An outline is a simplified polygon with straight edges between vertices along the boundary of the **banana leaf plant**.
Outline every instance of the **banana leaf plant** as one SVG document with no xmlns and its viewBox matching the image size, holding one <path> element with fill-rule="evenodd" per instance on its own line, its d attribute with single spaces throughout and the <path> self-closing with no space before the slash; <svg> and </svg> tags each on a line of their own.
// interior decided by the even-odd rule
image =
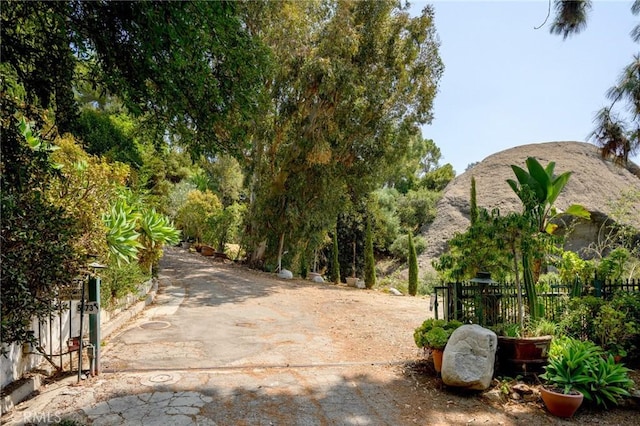
<svg viewBox="0 0 640 426">
<path fill-rule="evenodd" d="M 507 182 L 523 204 L 523 216 L 530 221 L 535 233 L 552 235 L 559 226 L 551 221 L 561 215 L 568 215 L 589 220 L 591 215 L 583 206 L 576 204 L 571 205 L 566 211 L 560 211 L 553 205 L 568 182 L 572 172 L 565 172 L 557 176 L 554 174 L 555 162 L 550 162 L 546 167 L 542 166 L 538 160 L 530 156 L 526 161 L 527 170 L 515 165 L 510 165 L 518 181 L 509 178 Z M 533 255 L 535 236 L 531 234 L 530 238 L 523 238 L 521 246 L 524 290 L 527 300 L 530 315 L 533 320 L 537 319 L 541 314 L 538 303 L 533 274 Z"/>
</svg>

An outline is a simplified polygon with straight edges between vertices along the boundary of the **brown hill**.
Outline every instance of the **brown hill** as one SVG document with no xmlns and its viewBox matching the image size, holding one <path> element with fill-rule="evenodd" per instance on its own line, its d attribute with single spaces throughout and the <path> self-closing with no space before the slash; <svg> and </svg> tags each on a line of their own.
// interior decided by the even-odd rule
<svg viewBox="0 0 640 426">
<path fill-rule="evenodd" d="M 423 235 L 427 241 L 427 250 L 418 258 L 421 270 L 432 269 L 430 261 L 446 251 L 448 240 L 457 232 L 464 232 L 469 225 L 469 205 L 471 177 L 475 177 L 478 206 L 491 210 L 498 207 L 502 213 L 522 210 L 521 203 L 505 180 L 515 177 L 510 165 L 515 164 L 526 169 L 525 162 L 528 157 L 536 157 L 544 167 L 551 161 L 556 162 L 555 173 L 559 174 L 568 171 L 572 171 L 571 178 L 555 204 L 561 210 L 572 204 L 581 204 L 592 213 L 592 222 L 577 228 L 569 242 L 571 248 L 575 250 L 585 246 L 596 239 L 597 232 L 604 218 L 611 216 L 613 204 L 633 191 L 640 193 L 640 173 L 637 166 L 632 163 L 627 169 L 601 159 L 597 148 L 593 145 L 581 142 L 551 142 L 520 146 L 493 154 L 454 179 L 444 190 L 444 194 L 437 207 L 437 215 L 435 221 L 424 230 Z M 629 205 L 629 214 L 624 216 L 626 222 L 640 230 L 640 204 L 636 198 Z"/>
</svg>

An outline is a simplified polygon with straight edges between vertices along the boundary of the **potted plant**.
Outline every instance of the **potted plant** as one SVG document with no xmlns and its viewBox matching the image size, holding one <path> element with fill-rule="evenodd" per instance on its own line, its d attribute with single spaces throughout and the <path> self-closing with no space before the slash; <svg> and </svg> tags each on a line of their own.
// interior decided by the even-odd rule
<svg viewBox="0 0 640 426">
<path fill-rule="evenodd" d="M 630 395 L 629 390 L 633 387 L 633 382 L 628 376 L 629 370 L 621 364 L 615 362 L 614 357 L 592 342 L 565 337 L 556 342 L 552 348 L 548 364 L 545 368 L 545 373 L 540 376 L 545 382 L 541 392 L 542 399 L 550 412 L 560 417 L 571 417 L 582 403 L 583 399 L 602 407 L 607 408 L 609 404 L 617 405 L 623 398 Z"/>
<path fill-rule="evenodd" d="M 352 244 L 353 252 L 352 273 L 352 277 L 346 277 L 346 281 L 347 285 L 352 287 L 356 287 L 358 279 L 356 275 L 356 243 L 354 240 Z"/>
<path fill-rule="evenodd" d="M 556 346 L 545 368 L 545 372 L 540 376 L 545 382 L 541 390 L 541 396 L 549 412 L 559 417 L 572 417 L 583 402 L 584 396 L 578 389 L 584 389 L 591 381 L 588 359 L 597 354 L 595 345 L 572 338 L 563 338 Z"/>
<path fill-rule="evenodd" d="M 425 334 L 425 338 L 426 344 L 431 350 L 435 371 L 440 372 L 441 371 L 442 361 L 444 349 L 446 345 L 451 334 L 451 330 L 446 330 L 442 327 L 435 327 Z"/>
<path fill-rule="evenodd" d="M 511 376 L 541 373 L 547 361 L 549 351 L 552 340 L 557 328 L 556 324 L 547 320 L 542 319 L 530 322 L 524 328 L 517 324 L 504 324 L 493 329 L 498 336 L 498 363 L 500 370 Z"/>
<path fill-rule="evenodd" d="M 415 329 L 414 334 L 414 340 L 417 346 L 431 353 L 436 371 L 440 373 L 443 352 L 450 336 L 454 330 L 463 324 L 459 321 L 455 320 L 449 321 L 435 319 L 431 318 L 424 321 L 421 326 Z"/>
</svg>

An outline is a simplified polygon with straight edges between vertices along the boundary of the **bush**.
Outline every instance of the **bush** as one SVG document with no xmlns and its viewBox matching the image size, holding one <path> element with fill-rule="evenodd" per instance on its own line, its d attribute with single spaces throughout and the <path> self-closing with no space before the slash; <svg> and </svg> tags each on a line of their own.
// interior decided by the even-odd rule
<svg viewBox="0 0 640 426">
<path fill-rule="evenodd" d="M 409 257 L 409 239 L 408 234 L 403 234 L 398 237 L 393 243 L 389 249 L 394 256 L 403 261 L 407 261 Z M 419 255 L 425 250 L 427 245 L 425 240 L 422 236 L 417 236 L 413 238 L 414 245 L 416 252 L 416 254 Z"/>
<path fill-rule="evenodd" d="M 409 270 L 408 291 L 411 296 L 415 296 L 417 292 L 418 280 L 418 271 L 417 256 L 415 247 L 413 241 L 412 233 L 410 232 L 408 236 L 409 254 Z"/>
<path fill-rule="evenodd" d="M 591 296 L 572 299 L 568 305 L 559 324 L 559 330 L 570 336 L 584 340 L 589 340 L 601 346 L 613 355 L 629 355 L 628 361 L 636 362 L 639 357 L 636 350 L 640 345 L 640 294 L 617 293 L 611 301 L 607 301 Z"/>
<path fill-rule="evenodd" d="M 137 291 L 138 286 L 150 278 L 150 275 L 145 274 L 140 267 L 137 262 L 125 263 L 121 262 L 119 265 L 114 257 L 109 263 L 108 267 L 101 271 L 101 305 L 110 307 L 114 306 L 115 301 L 120 298 L 125 296 L 130 293 Z"/>
</svg>

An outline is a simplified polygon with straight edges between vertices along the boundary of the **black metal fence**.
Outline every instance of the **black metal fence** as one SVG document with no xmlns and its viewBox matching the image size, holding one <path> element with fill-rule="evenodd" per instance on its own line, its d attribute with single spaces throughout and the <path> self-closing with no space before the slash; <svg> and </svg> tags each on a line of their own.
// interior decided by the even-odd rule
<svg viewBox="0 0 640 426">
<path fill-rule="evenodd" d="M 432 302 L 436 318 L 452 319 L 484 325 L 493 325 L 503 323 L 517 323 L 519 305 L 518 300 L 518 291 L 515 283 L 491 283 L 461 282 L 459 283 L 450 283 L 445 286 L 435 287 L 435 297 Z M 634 279 L 614 282 L 595 280 L 585 285 L 581 283 L 569 284 L 553 284 L 538 293 L 539 302 L 544 306 L 544 317 L 551 320 L 558 320 L 571 297 L 590 295 L 608 300 L 617 292 L 640 292 L 640 280 Z M 526 311 L 527 304 L 523 288 L 520 296 Z"/>
</svg>

